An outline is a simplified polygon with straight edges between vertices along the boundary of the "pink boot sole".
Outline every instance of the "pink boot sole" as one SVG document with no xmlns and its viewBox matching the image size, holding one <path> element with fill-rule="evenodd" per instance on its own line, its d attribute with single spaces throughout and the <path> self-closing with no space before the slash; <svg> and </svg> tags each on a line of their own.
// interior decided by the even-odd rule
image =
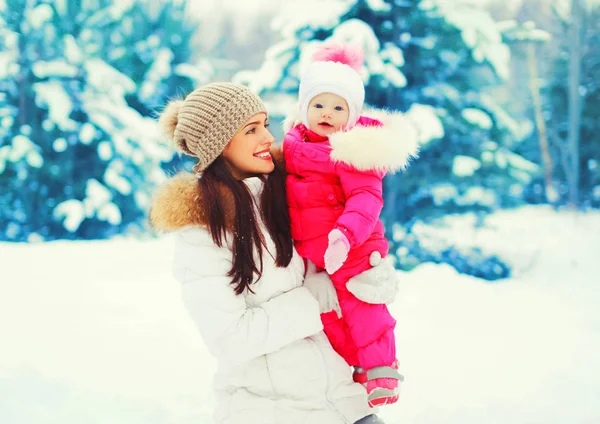
<svg viewBox="0 0 600 424">
<path fill-rule="evenodd" d="M 396 360 L 392 366 L 388 366 L 376 367 L 366 372 L 361 369 L 357 369 L 353 374 L 353 380 L 358 383 L 362 384 L 367 389 L 368 395 L 368 402 L 370 407 L 381 406 L 396 403 L 399 399 L 399 382 L 403 381 L 404 377 L 397 372 L 398 364 Z"/>
<path fill-rule="evenodd" d="M 371 408 L 381 406 L 387 405 L 395 403 L 399 400 L 399 395 L 397 390 L 393 390 L 381 388 L 377 388 L 368 393 L 368 403 Z"/>
</svg>

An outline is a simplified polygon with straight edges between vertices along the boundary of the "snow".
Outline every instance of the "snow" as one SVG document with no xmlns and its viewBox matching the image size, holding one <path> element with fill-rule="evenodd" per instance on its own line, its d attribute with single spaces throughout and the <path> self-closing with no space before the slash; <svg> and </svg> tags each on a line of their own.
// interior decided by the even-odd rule
<svg viewBox="0 0 600 424">
<path fill-rule="evenodd" d="M 67 149 L 68 145 L 67 141 L 62 137 L 58 137 L 60 138 L 55 139 L 53 143 L 53 150 L 59 153 L 63 152 Z"/>
<path fill-rule="evenodd" d="M 481 166 L 481 162 L 478 160 L 468 156 L 456 155 L 453 160 L 452 173 L 459 177 L 468 177 L 473 175 Z"/>
<path fill-rule="evenodd" d="M 53 12 L 52 7 L 47 4 L 42 4 L 32 9 L 26 10 L 27 18 L 33 29 L 39 29 L 48 21 L 52 18 Z"/>
<path fill-rule="evenodd" d="M 116 97 L 122 97 L 136 90 L 136 84 L 129 78 L 102 60 L 95 58 L 86 60 L 84 65 L 88 78 L 88 83 L 99 92 L 105 92 L 110 93 Z"/>
<path fill-rule="evenodd" d="M 280 11 L 277 16 L 273 21 L 271 26 L 273 30 L 278 31 L 284 38 L 293 37 L 296 31 L 305 27 L 316 29 L 322 28 L 326 29 L 335 27 L 339 22 L 340 17 L 344 15 L 356 2 L 356 0 L 329 0 L 325 2 L 321 0 L 306 0 L 301 1 L 288 2 Z"/>
<path fill-rule="evenodd" d="M 504 108 L 498 104 L 492 96 L 485 94 L 481 94 L 479 98 L 483 107 L 491 112 L 496 120 L 496 124 L 502 129 L 505 129 L 509 131 L 516 141 L 521 141 L 530 135 L 533 130 L 532 124 L 526 121 L 522 122 L 518 122 L 510 116 Z"/>
<path fill-rule="evenodd" d="M 3 172 L 6 166 L 6 160 L 15 163 L 20 161 L 24 158 L 28 165 L 35 168 L 41 168 L 45 162 L 38 151 L 39 147 L 32 142 L 26 135 L 17 135 L 12 140 L 11 145 L 2 146 L 0 149 L 0 173 Z M 23 168 L 21 172 L 26 172 Z"/>
<path fill-rule="evenodd" d="M 26 161 L 29 165 L 30 166 L 34 168 L 38 168 L 38 169 L 42 167 L 44 163 L 44 160 L 40 154 L 34 150 L 31 151 L 26 154 Z"/>
<path fill-rule="evenodd" d="M 72 65 L 61 59 L 60 60 L 48 61 L 39 60 L 34 63 L 32 68 L 34 75 L 40 79 L 45 79 L 51 77 L 56 77 L 73 78 L 77 76 L 78 72 L 77 67 Z"/>
<path fill-rule="evenodd" d="M 88 122 L 87 122 L 82 125 L 80 130 L 79 133 L 79 140 L 82 144 L 87 145 L 89 145 L 94 139 L 96 134 L 96 130 L 94 126 Z"/>
<path fill-rule="evenodd" d="M 380 42 L 371 25 L 359 19 L 348 19 L 335 27 L 331 36 L 328 40 L 334 41 L 336 42 L 360 46 L 364 51 L 365 57 L 374 56 L 379 54 L 380 46 Z"/>
<path fill-rule="evenodd" d="M 600 242 L 600 213 L 557 213 L 546 207 L 530 207 L 498 213 L 489 217 L 484 228 L 473 230 L 474 216 L 449 216 L 433 230 L 457 244 L 477 243 L 507 259 L 515 269 L 515 278 L 492 284 L 457 273 L 450 266 L 425 264 L 408 273 L 400 272 L 401 290 L 391 309 L 398 320 L 396 335 L 402 371 L 406 378 L 399 404 L 384 408 L 380 414 L 387 424 L 467 424 L 594 423 L 600 421 L 600 358 L 600 328 L 597 247 Z M 211 377 L 216 367 L 185 311 L 179 296 L 179 286 L 170 275 L 173 241 L 167 237 L 161 240 L 117 238 L 111 241 L 22 244 L 0 243 L 3 273 L 0 282 L 0 339 L 4 340 L 0 362 L 0 417 L 9 424 L 150 423 L 211 423 L 212 408 Z"/>
<path fill-rule="evenodd" d="M 91 210 L 98 208 L 108 202 L 112 198 L 110 191 L 103 185 L 95 179 L 88 179 L 86 186 L 85 194 L 86 192 L 86 198 L 84 202 L 85 206 Z"/>
<path fill-rule="evenodd" d="M 120 210 L 116 204 L 109 202 L 101 207 L 98 211 L 97 215 L 98 219 L 109 222 L 111 225 L 116 226 L 121 224 L 122 220 L 122 216 Z"/>
<path fill-rule="evenodd" d="M 77 44 L 77 42 L 74 37 L 70 34 L 66 34 L 63 38 L 65 45 L 65 57 L 70 63 L 77 64 L 81 63 L 83 59 L 83 55 L 81 50 Z"/>
<path fill-rule="evenodd" d="M 14 122 L 14 118 L 11 116 L 6 116 L 1 119 L 0 120 L 0 126 L 7 129 L 11 127 L 12 126 Z M 1 96 L 0 99 L 1 101 Z"/>
<path fill-rule="evenodd" d="M 98 155 L 101 160 L 105 161 L 109 161 L 113 156 L 112 146 L 110 142 L 106 141 L 103 141 L 98 144 Z"/>
<path fill-rule="evenodd" d="M 497 207 L 497 198 L 496 194 L 493 190 L 489 189 L 479 186 L 472 186 L 474 187 L 469 187 L 463 195 L 455 199 L 457 205 L 469 206 L 474 205 L 478 205 L 490 207 L 492 208 Z"/>
<path fill-rule="evenodd" d="M 70 118 L 72 111 L 73 105 L 70 97 L 60 82 L 56 81 L 51 81 L 47 82 L 39 82 L 34 84 L 33 88 L 36 94 L 35 100 L 38 107 L 48 109 L 49 119 L 53 121 L 62 131 L 72 131 L 77 128 L 77 123 Z"/>
<path fill-rule="evenodd" d="M 460 31 L 465 44 L 473 48 L 473 58 L 478 62 L 487 61 L 499 77 L 505 80 L 509 78 L 510 70 L 509 64 L 510 58 L 510 51 L 508 46 L 502 42 L 500 33 L 494 21 L 482 5 L 475 2 L 462 0 L 457 1 L 437 0 L 426 0 L 419 3 L 422 9 L 429 10 L 437 6 L 441 15 L 445 17 L 448 23 Z"/>
<path fill-rule="evenodd" d="M 406 115 L 417 127 L 419 131 L 419 136 L 421 144 L 426 144 L 431 141 L 442 138 L 445 134 L 443 125 L 436 113 L 435 108 L 429 105 L 417 104 L 413 104 L 406 114 Z"/>
<path fill-rule="evenodd" d="M 481 110 L 476 108 L 466 108 L 462 110 L 461 114 L 463 118 L 472 124 L 478 126 L 483 129 L 488 130 L 492 128 L 493 124 L 492 120 L 488 114 Z"/>
<path fill-rule="evenodd" d="M 447 202 L 454 199 L 459 196 L 457 188 L 453 184 L 447 183 L 441 183 L 443 184 L 438 184 L 430 188 L 430 193 L 436 206 L 442 206 Z"/>
<path fill-rule="evenodd" d="M 535 22 L 530 21 L 520 24 L 514 20 L 499 21 L 496 26 L 503 36 L 512 41 L 528 41 L 545 42 L 550 41 L 552 37 L 551 34 L 543 30 L 537 29 Z"/>
<path fill-rule="evenodd" d="M 169 77 L 171 73 L 171 65 L 174 58 L 173 52 L 167 48 L 161 48 L 158 52 L 152 65 L 148 70 L 142 83 L 139 90 L 139 96 L 142 101 L 149 101 L 155 94 L 156 90 L 156 86 L 160 84 L 165 79 Z M 160 40 L 156 37 L 151 37 L 148 41 L 150 45 L 153 39 L 156 39 L 157 44 Z"/>
<path fill-rule="evenodd" d="M 201 60 L 194 65 L 190 64 L 181 63 L 174 67 L 174 73 L 179 76 L 186 77 L 194 81 L 194 86 L 202 85 L 208 83 L 215 73 L 215 70 L 212 64 L 209 60 Z"/>
<path fill-rule="evenodd" d="M 109 23 L 121 20 L 128 11 L 132 8 L 133 4 L 133 0 L 124 0 L 111 6 L 99 9 L 90 17 L 89 17 L 87 21 L 89 26 L 98 26 L 100 27 Z"/>
<path fill-rule="evenodd" d="M 54 0 L 54 7 L 57 12 L 59 16 L 63 16 L 66 12 L 67 8 L 67 4 L 66 4 L 68 0 Z"/>
<path fill-rule="evenodd" d="M 387 79 L 390 83 L 396 87 L 402 88 L 407 85 L 407 80 L 404 74 L 395 66 L 391 64 L 386 64 L 384 70 L 383 74 Z"/>
<path fill-rule="evenodd" d="M 537 163 L 532 162 L 517 154 L 507 150 L 503 152 L 507 156 L 507 161 L 514 167 L 531 173 L 540 171 L 540 167 Z"/>
<path fill-rule="evenodd" d="M 110 166 L 109 166 L 104 175 L 104 179 L 109 186 L 114 188 L 122 194 L 126 196 L 131 194 L 132 188 L 130 183 L 127 179 L 122 176 L 120 170 L 123 170 L 122 162 L 116 160 L 111 162 Z"/>
<path fill-rule="evenodd" d="M 259 94 L 264 90 L 274 87 L 283 75 L 283 64 L 289 60 L 289 56 L 293 55 L 293 50 L 295 47 L 295 42 L 290 40 L 285 40 L 267 49 L 265 55 L 265 59 L 259 70 L 255 71 L 241 71 L 236 74 L 233 79 L 234 82 L 247 85 L 251 91 Z"/>
<path fill-rule="evenodd" d="M 53 211 L 53 215 L 57 220 L 64 219 L 63 224 L 64 228 L 73 233 L 77 230 L 85 218 L 86 214 L 85 215 L 84 204 L 80 201 L 75 199 L 71 199 L 62 202 L 55 207 Z"/>
<path fill-rule="evenodd" d="M 380 12 L 389 12 L 391 9 L 391 5 L 382 0 L 367 0 L 366 2 L 368 6 L 369 9 Z"/>
<path fill-rule="evenodd" d="M 13 61 L 14 60 L 13 55 L 7 52 L 0 52 L 0 79 L 6 79 L 13 74 L 10 69 Z M 13 69 L 14 71 L 14 66 Z"/>
<path fill-rule="evenodd" d="M 404 66 L 405 62 L 404 55 L 403 51 L 398 46 L 388 42 L 384 44 L 384 47 L 381 51 L 380 55 L 381 59 L 388 61 L 395 66 L 400 67 Z"/>
</svg>

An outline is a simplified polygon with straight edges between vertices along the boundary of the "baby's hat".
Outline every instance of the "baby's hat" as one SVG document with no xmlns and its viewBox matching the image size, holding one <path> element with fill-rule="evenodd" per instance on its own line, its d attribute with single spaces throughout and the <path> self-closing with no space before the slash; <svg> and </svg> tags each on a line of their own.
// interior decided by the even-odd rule
<svg viewBox="0 0 600 424">
<path fill-rule="evenodd" d="M 301 78 L 299 90 L 299 98 L 300 116 L 303 123 L 308 126 L 308 107 L 311 100 L 317 95 L 328 92 L 338 95 L 347 101 L 349 109 L 349 117 L 346 129 L 354 126 L 361 114 L 365 96 L 365 92 L 362 79 L 358 72 L 364 64 L 364 53 L 360 47 L 345 44 L 327 43 L 320 47 L 313 56 L 312 61 L 308 66 Z"/>
</svg>

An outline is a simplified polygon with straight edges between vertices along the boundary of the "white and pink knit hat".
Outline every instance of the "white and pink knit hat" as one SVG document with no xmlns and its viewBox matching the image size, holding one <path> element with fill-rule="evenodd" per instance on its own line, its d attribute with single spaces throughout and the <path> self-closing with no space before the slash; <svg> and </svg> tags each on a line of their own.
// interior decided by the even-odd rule
<svg viewBox="0 0 600 424">
<path fill-rule="evenodd" d="M 311 100 L 317 95 L 328 92 L 338 95 L 347 101 L 349 109 L 349 116 L 348 123 L 345 129 L 348 129 L 355 125 L 360 116 L 365 98 L 365 92 L 362 79 L 358 72 L 364 64 L 364 53 L 359 47 L 342 44 L 328 43 L 320 47 L 313 56 L 312 61 L 308 66 L 300 80 L 299 99 L 300 116 L 304 125 L 308 125 L 308 107 Z"/>
</svg>

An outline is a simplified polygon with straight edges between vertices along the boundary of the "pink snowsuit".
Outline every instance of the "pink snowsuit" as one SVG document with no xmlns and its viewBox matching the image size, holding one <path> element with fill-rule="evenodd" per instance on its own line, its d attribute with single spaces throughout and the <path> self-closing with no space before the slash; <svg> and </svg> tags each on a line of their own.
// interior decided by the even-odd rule
<svg viewBox="0 0 600 424">
<path fill-rule="evenodd" d="M 379 366 L 390 366 L 396 359 L 394 331 L 396 322 L 384 304 L 370 304 L 361 301 L 346 289 L 346 284 L 350 278 L 370 268 L 369 255 L 376 250 L 384 257 L 388 252 L 388 245 L 379 216 L 383 206 L 382 182 L 385 172 L 377 169 L 359 170 L 351 163 L 331 159 L 332 147 L 328 138 L 318 135 L 299 123 L 286 134 L 283 145 L 283 150 L 287 175 L 287 198 L 291 220 L 292 236 L 299 254 L 315 263 L 318 268 L 324 269 L 324 256 L 328 243 L 328 233 L 335 228 L 343 232 L 351 245 L 348 257 L 340 269 L 331 275 L 338 297 L 343 316 L 339 319 L 334 311 L 322 315 L 325 331 L 333 347 L 350 365 L 362 367 L 367 370 Z M 354 128 L 382 126 L 381 121 L 361 116 Z"/>
</svg>

